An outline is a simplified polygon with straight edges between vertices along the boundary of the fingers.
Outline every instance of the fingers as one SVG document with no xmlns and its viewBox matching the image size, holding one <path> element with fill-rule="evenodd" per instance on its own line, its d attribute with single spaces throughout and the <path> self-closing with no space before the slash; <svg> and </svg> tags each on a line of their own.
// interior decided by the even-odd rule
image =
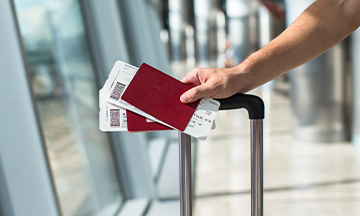
<svg viewBox="0 0 360 216">
<path fill-rule="evenodd" d="M 199 76 L 199 75 L 198 71 L 199 72 L 198 68 L 196 68 L 194 69 L 185 76 L 181 81 L 184 83 L 192 84 L 196 85 L 200 85 L 201 83 Z"/>
<path fill-rule="evenodd" d="M 181 82 L 186 83 L 191 83 L 189 81 L 189 77 L 192 76 L 189 72 L 186 76 L 181 79 Z"/>
<path fill-rule="evenodd" d="M 185 103 L 189 103 L 194 102 L 204 97 L 206 97 L 211 96 L 212 90 L 208 85 L 204 84 L 205 85 L 200 85 L 193 88 L 182 94 L 180 98 L 181 102 Z"/>
<path fill-rule="evenodd" d="M 187 75 L 181 80 L 182 82 L 192 84 L 196 86 L 181 95 L 180 100 L 184 103 L 189 103 L 194 102 L 204 97 L 210 97 L 215 95 L 214 93 L 215 89 L 214 88 L 214 82 L 209 82 L 209 78 L 210 80 L 212 74 L 214 78 L 215 77 L 213 72 L 215 72 L 213 70 L 206 68 L 195 68 Z"/>
</svg>

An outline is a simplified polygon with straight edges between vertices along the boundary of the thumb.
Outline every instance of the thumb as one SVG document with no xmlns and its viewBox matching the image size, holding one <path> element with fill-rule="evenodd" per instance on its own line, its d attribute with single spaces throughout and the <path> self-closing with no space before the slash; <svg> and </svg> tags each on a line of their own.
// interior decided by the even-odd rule
<svg viewBox="0 0 360 216">
<path fill-rule="evenodd" d="M 194 102 L 204 97 L 210 96 L 211 94 L 210 89 L 206 87 L 205 83 L 204 85 L 200 85 L 193 88 L 189 90 L 182 94 L 180 98 L 181 102 L 185 103 L 189 103 Z"/>
</svg>

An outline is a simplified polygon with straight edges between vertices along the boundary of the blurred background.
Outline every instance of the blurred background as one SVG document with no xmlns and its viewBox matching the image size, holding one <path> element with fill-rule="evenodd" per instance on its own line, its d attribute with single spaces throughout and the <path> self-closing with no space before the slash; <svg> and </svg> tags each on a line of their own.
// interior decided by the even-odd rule
<svg viewBox="0 0 360 216">
<path fill-rule="evenodd" d="M 264 46 L 286 28 L 314 0 L 54 0 L 0 0 L 0 78 L 1 82 L 0 131 L 0 215 L 33 216 L 111 216 L 179 216 L 178 141 L 176 131 L 129 134 L 125 132 L 104 133 L 98 129 L 98 93 L 117 59 L 138 66 L 145 62 L 179 79 L 195 67 L 232 67 L 243 61 L 248 55 Z M 355 60 L 360 54 L 360 32 L 357 31 L 318 58 L 250 92 L 263 97 L 266 109 L 264 124 L 264 215 L 358 215 L 360 211 L 360 114 L 360 61 Z M 249 121 L 245 109 L 218 113 L 215 130 L 211 131 L 207 141 L 193 140 L 194 216 L 250 215 L 250 136 Z"/>
</svg>

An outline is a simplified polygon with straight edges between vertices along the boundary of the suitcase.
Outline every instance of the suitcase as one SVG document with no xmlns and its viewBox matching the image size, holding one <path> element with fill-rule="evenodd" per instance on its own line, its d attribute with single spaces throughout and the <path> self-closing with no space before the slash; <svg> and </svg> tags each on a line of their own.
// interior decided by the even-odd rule
<svg viewBox="0 0 360 216">
<path fill-rule="evenodd" d="M 217 100 L 221 103 L 219 110 L 226 110 L 244 108 L 248 110 L 250 122 L 251 146 L 251 216 L 263 216 L 263 130 L 264 108 L 264 104 L 261 98 L 251 95 L 237 94 L 233 96 L 225 99 L 221 99 Z M 193 202 L 192 197 L 192 183 L 191 160 L 191 136 L 183 133 L 179 132 L 179 172 L 180 182 L 180 216 L 192 216 L 192 206 Z"/>
</svg>

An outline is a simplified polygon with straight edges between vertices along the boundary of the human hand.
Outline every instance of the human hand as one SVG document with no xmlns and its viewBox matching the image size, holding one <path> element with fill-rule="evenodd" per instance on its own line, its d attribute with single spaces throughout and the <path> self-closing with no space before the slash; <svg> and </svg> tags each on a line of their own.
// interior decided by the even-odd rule
<svg viewBox="0 0 360 216">
<path fill-rule="evenodd" d="M 229 97 L 237 93 L 245 93 L 246 90 L 241 86 L 242 80 L 247 80 L 242 76 L 245 74 L 239 73 L 238 69 L 232 68 L 215 69 L 209 68 L 195 68 L 180 81 L 186 83 L 193 84 L 196 86 L 181 95 L 180 100 L 184 103 L 190 103 L 204 97 L 208 97 L 220 99 Z"/>
</svg>

